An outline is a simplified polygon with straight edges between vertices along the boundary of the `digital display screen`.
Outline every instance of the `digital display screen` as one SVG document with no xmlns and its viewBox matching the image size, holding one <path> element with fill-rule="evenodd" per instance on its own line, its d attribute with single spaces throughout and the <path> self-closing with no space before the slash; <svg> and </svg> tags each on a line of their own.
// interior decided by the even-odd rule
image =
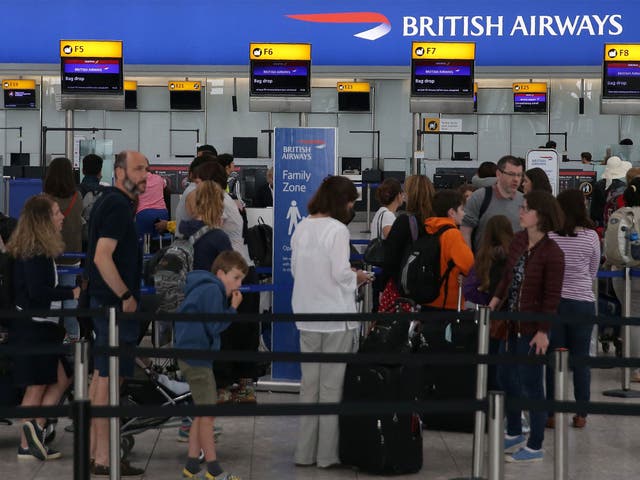
<svg viewBox="0 0 640 480">
<path fill-rule="evenodd" d="M 65 57 L 61 59 L 61 85 L 62 93 L 108 93 L 121 94 L 123 90 L 123 84 L 122 59 Z"/>
<path fill-rule="evenodd" d="M 366 112 L 370 111 L 370 92 L 338 92 L 338 111 L 362 111 Z"/>
<path fill-rule="evenodd" d="M 618 61 L 614 62 L 604 62 L 603 97 L 624 98 L 640 98 L 640 62 L 621 62 Z"/>
<path fill-rule="evenodd" d="M 187 110 L 201 110 L 201 90 L 194 91 L 182 90 L 170 91 L 170 109 Z"/>
<path fill-rule="evenodd" d="M 4 104 L 5 108 L 36 108 L 36 98 L 34 89 L 4 89 Z"/>
<path fill-rule="evenodd" d="M 250 65 L 250 95 L 259 96 L 310 96 L 310 61 L 270 60 L 251 60 Z"/>
<path fill-rule="evenodd" d="M 547 93 L 514 93 L 514 112 L 535 113 L 546 113 L 547 109 Z"/>
<path fill-rule="evenodd" d="M 473 60 L 440 60 L 412 59 L 412 96 L 438 96 L 469 97 L 473 95 L 474 72 L 474 64 Z"/>
</svg>

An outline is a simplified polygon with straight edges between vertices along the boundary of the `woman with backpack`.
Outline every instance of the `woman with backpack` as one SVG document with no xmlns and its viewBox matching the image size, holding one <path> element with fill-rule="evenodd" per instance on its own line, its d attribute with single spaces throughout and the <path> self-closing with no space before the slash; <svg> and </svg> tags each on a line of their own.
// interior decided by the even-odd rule
<svg viewBox="0 0 640 480">
<path fill-rule="evenodd" d="M 16 228 L 7 245 L 7 250 L 14 260 L 13 284 L 15 295 L 15 305 L 18 310 L 52 310 L 61 309 L 63 300 L 78 300 L 81 287 L 60 286 L 56 270 L 55 259 L 64 251 L 65 245 L 61 233 L 65 218 L 57 203 L 49 195 L 41 194 L 29 198 L 24 206 Z M 72 368 L 63 356 L 58 354 L 32 354 L 16 357 L 13 374 L 15 384 L 26 386 L 21 406 L 25 407 L 56 406 L 70 382 Z M 58 316 L 53 315 L 45 317 L 37 316 L 30 318 L 23 317 L 12 319 L 9 334 L 11 344 L 26 350 L 47 346 L 61 345 L 64 335 Z M 60 458 L 60 453 L 44 445 L 44 419 L 25 419 L 17 458 L 47 460 Z"/>
<path fill-rule="evenodd" d="M 510 245 L 504 274 L 489 305 L 492 311 L 500 309 L 513 312 L 555 314 L 560 302 L 564 269 L 564 254 L 558 245 L 546 233 L 562 228 L 562 211 L 556 199 L 549 193 L 537 190 L 526 194 L 519 214 L 520 226 L 524 229 L 515 235 Z M 545 355 L 548 349 L 550 325 L 548 321 L 520 322 L 517 318 L 508 322 L 502 321 L 501 328 L 494 330 L 501 340 L 499 348 L 500 354 L 512 356 L 523 355 Z M 505 436 L 505 452 L 512 451 L 526 442 L 526 446 L 507 457 L 507 461 L 519 463 L 543 459 L 542 446 L 547 415 L 543 411 L 530 411 L 530 435 L 528 439 L 523 435 L 521 410 L 507 409 L 507 432 Z M 510 364 L 498 365 L 498 380 L 508 398 L 525 398 L 535 400 L 545 400 L 543 365 Z"/>
<path fill-rule="evenodd" d="M 383 272 L 389 277 L 380 298 L 379 312 L 395 312 L 395 300 L 399 295 L 401 265 L 405 251 L 413 242 L 426 231 L 424 225 L 425 220 L 433 215 L 432 203 L 435 193 L 435 189 L 431 181 L 425 175 L 414 175 L 406 178 L 404 185 L 406 201 L 406 213 L 398 216 L 391 227 L 385 242 Z"/>
<path fill-rule="evenodd" d="M 369 281 L 368 273 L 361 270 L 353 271 L 349 262 L 350 250 L 349 244 L 350 236 L 346 223 L 350 218 L 350 212 L 358 196 L 356 188 L 349 179 L 339 176 L 332 176 L 325 179 L 308 204 L 308 215 L 297 226 L 291 240 L 291 273 L 294 279 L 292 298 L 293 313 L 356 313 L 355 291 L 359 285 Z M 338 451 L 339 428 L 337 415 L 301 416 L 295 458 L 296 465 L 316 465 L 322 469 L 340 463 Z M 357 350 L 360 323 L 356 321 L 323 322 L 311 321 L 300 321 L 295 323 L 300 333 L 300 351 L 319 353 L 351 353 Z M 341 402 L 346 364 L 326 364 L 303 362 L 301 368 L 300 403 Z"/>
<path fill-rule="evenodd" d="M 595 316 L 595 298 L 593 292 L 593 282 L 596 277 L 601 259 L 600 248 L 600 241 L 587 212 L 584 194 L 576 189 L 562 191 L 557 198 L 564 214 L 564 222 L 561 228 L 555 232 L 550 232 L 549 237 L 557 243 L 564 253 L 565 265 L 562 287 L 562 294 L 557 314 Z M 591 322 L 583 325 L 575 324 L 553 324 L 550 341 L 550 351 L 560 348 L 567 348 L 572 356 L 589 356 L 593 326 Z M 573 366 L 573 374 L 574 394 L 576 401 L 590 401 L 590 368 L 586 366 Z M 547 391 L 547 399 L 554 400 L 554 377 L 552 369 L 547 369 L 546 381 Z M 586 426 L 586 412 L 579 412 L 573 417 L 572 425 L 578 429 Z M 555 427 L 553 413 L 548 411 L 547 427 Z"/>
</svg>

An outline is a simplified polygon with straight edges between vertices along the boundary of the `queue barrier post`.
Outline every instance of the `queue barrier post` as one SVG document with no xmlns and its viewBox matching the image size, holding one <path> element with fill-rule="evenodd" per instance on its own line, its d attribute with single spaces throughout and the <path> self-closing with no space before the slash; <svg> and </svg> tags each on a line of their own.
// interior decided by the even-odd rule
<svg viewBox="0 0 640 480">
<path fill-rule="evenodd" d="M 476 410 L 475 415 L 472 463 L 472 478 L 480 478 L 483 472 L 485 430 L 486 422 L 486 413 L 482 410 Z M 476 320 L 478 324 L 478 355 L 486 355 L 489 353 L 489 333 L 490 309 L 485 306 L 481 306 L 476 312 Z M 482 362 L 477 365 L 476 388 L 476 400 L 485 400 L 487 393 L 488 365 Z"/>
<path fill-rule="evenodd" d="M 556 411 L 554 417 L 555 424 L 554 431 L 555 450 L 554 455 L 554 480 L 563 480 L 569 478 L 568 473 L 568 432 L 567 413 Z M 554 370 L 555 401 L 559 402 L 563 402 L 567 400 L 567 389 L 569 381 L 569 350 L 561 348 L 554 352 L 555 361 Z"/>
<path fill-rule="evenodd" d="M 72 405 L 72 413 L 74 429 L 73 437 L 74 441 L 73 469 L 74 475 L 74 480 L 89 480 L 90 476 L 90 467 L 89 462 L 91 407 L 88 395 L 88 389 L 87 385 L 89 358 L 88 342 L 83 339 L 75 344 L 74 359 L 74 399 Z"/>
<path fill-rule="evenodd" d="M 109 442 L 110 480 L 119 480 L 120 476 L 120 420 L 118 416 L 109 418 Z M 108 381 L 109 397 L 109 405 L 113 407 L 119 406 L 119 358 L 116 354 L 109 356 L 109 377 Z M 109 315 L 109 346 L 116 349 L 119 345 L 119 331 L 118 324 L 116 320 L 116 309 L 112 307 L 108 309 Z"/>
<path fill-rule="evenodd" d="M 489 402 L 488 425 L 488 480 L 504 480 L 504 454 L 505 402 L 505 396 L 504 392 L 498 391 L 490 391 L 488 397 Z"/>
</svg>

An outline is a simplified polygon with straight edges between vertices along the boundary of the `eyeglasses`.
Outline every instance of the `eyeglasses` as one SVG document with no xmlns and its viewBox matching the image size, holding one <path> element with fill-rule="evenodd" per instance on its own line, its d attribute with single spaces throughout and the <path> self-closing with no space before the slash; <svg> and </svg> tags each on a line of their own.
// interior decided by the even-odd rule
<svg viewBox="0 0 640 480">
<path fill-rule="evenodd" d="M 498 170 L 503 174 L 513 178 L 521 178 L 525 175 L 522 173 L 510 172 L 503 170 Z"/>
</svg>

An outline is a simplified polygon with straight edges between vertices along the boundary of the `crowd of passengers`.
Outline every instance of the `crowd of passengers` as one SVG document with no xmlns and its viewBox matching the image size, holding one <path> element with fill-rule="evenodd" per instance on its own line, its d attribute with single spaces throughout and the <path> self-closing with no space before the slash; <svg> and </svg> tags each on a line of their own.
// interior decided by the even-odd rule
<svg viewBox="0 0 640 480">
<path fill-rule="evenodd" d="M 170 231 L 178 237 L 194 238 L 194 271 L 189 273 L 181 312 L 259 312 L 257 295 L 238 293 L 239 284 L 259 282 L 244 240 L 244 206 L 238 194 L 233 158 L 205 145 L 189 167 L 189 181 L 172 220 L 168 217 L 165 180 L 151 171 L 147 159 L 139 152 L 123 151 L 115 157 L 113 186 L 101 183 L 102 158 L 92 154 L 83 159 L 83 181 L 76 186 L 70 160 L 61 157 L 52 161 L 44 181 L 44 192 L 29 199 L 4 247 L 14 260 L 15 306 L 19 309 L 50 309 L 115 306 L 127 313 L 145 309 L 140 290 L 142 271 L 141 235 Z M 595 314 L 592 285 L 601 261 L 599 229 L 606 225 L 612 192 L 619 192 L 618 206 L 640 206 L 640 171 L 618 157 L 609 157 L 602 181 L 596 184 L 590 211 L 582 191 L 566 189 L 555 198 L 545 172 L 538 168 L 525 171 L 523 159 L 504 155 L 497 163 L 483 162 L 470 186 L 437 191 L 425 175 L 412 175 L 403 182 L 386 178 L 375 191 L 381 206 L 371 221 L 371 236 L 384 238 L 384 266 L 373 282 L 376 312 L 391 312 L 400 293 L 400 269 L 404 251 L 418 237 L 448 227 L 440 237 L 441 271 L 447 272 L 438 297 L 422 308 L 452 310 L 467 302 L 506 312 Z M 294 313 L 356 313 L 356 288 L 373 280 L 367 272 L 351 267 L 348 225 L 358 193 L 353 183 L 343 176 L 326 177 L 308 204 L 308 215 L 297 224 L 291 238 L 292 308 Z M 506 355 L 541 355 L 563 346 L 576 356 L 589 354 L 593 326 L 551 324 L 542 317 L 538 322 L 519 322 L 515 316 L 513 321 L 491 322 L 491 352 Z M 210 365 L 186 359 L 180 362 L 196 403 L 255 402 L 253 363 L 215 364 L 215 376 Z M 96 345 L 107 345 L 109 329 L 104 318 L 96 317 L 87 322 L 51 315 L 10 322 L 9 339 L 16 345 L 50 345 L 90 337 Z M 71 371 L 65 358 L 57 355 L 25 356 L 15 364 L 14 381 L 25 388 L 21 406 L 57 405 L 70 385 Z M 258 350 L 258 324 L 229 322 L 212 330 L 210 325 L 185 322 L 176 327 L 176 345 L 183 348 Z M 339 464 L 337 416 L 303 416 L 294 463 L 325 468 Z M 193 422 L 186 419 L 178 434 L 190 447 L 182 477 L 195 478 L 201 470 L 199 455 L 204 452 L 206 479 L 236 480 L 220 466 L 215 452 L 213 417 L 200 417 Z M 507 461 L 524 462 L 543 459 L 544 427 L 553 428 L 553 412 L 530 412 L 528 429 L 523 429 L 523 412 L 508 409 L 505 449 L 512 452 Z M 297 322 L 301 352 L 356 352 L 359 340 L 359 321 Z M 553 377 L 539 365 L 504 364 L 490 371 L 490 387 L 504 390 L 508 397 L 553 398 Z M 340 402 L 345 364 L 302 363 L 300 402 Z M 45 419 L 27 419 L 23 424 L 18 452 L 19 459 L 54 460 L 61 454 L 45 442 Z M 91 431 L 91 472 L 99 476 L 109 476 L 108 419 L 94 418 Z M 108 404 L 108 365 L 105 356 L 95 356 L 90 396 L 93 405 Z M 586 366 L 573 369 L 575 400 L 590 400 L 590 371 Z M 80 266 L 78 259 L 59 258 L 63 251 L 86 251 L 82 283 L 73 275 L 58 275 L 56 266 Z M 120 344 L 136 345 L 142 336 L 138 322 L 125 322 L 120 329 Z M 132 376 L 135 360 L 124 356 L 120 362 L 120 377 Z M 121 476 L 136 476 L 144 472 L 122 460 Z M 586 427 L 586 412 L 576 412 L 571 424 L 578 429 Z M 266 205 L 273 204 L 273 183 L 261 194 Z"/>
</svg>

